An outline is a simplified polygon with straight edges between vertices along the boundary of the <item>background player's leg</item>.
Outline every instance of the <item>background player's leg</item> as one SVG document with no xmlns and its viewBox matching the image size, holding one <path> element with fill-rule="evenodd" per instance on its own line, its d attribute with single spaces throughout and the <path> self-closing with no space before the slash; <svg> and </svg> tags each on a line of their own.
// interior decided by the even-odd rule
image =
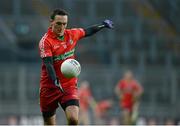
<svg viewBox="0 0 180 126">
<path fill-rule="evenodd" d="M 82 125 L 86 125 L 90 124 L 89 115 L 89 114 L 88 110 L 84 111 L 82 109 L 82 112 L 80 108 L 79 120 L 79 124 Z"/>
<path fill-rule="evenodd" d="M 43 117 L 44 123 L 44 125 L 56 125 L 56 115 L 54 114 L 53 116 L 47 117 Z"/>
<path fill-rule="evenodd" d="M 122 113 L 123 119 L 123 125 L 131 125 L 131 114 L 129 110 L 128 109 L 124 109 Z"/>
<path fill-rule="evenodd" d="M 132 109 L 131 120 L 132 124 L 135 124 L 137 120 L 138 116 L 138 114 L 139 102 L 138 102 L 134 104 Z"/>
<path fill-rule="evenodd" d="M 68 123 L 68 125 L 77 125 L 78 123 L 79 108 L 78 106 L 72 105 L 67 107 L 66 106 L 65 112 Z"/>
</svg>

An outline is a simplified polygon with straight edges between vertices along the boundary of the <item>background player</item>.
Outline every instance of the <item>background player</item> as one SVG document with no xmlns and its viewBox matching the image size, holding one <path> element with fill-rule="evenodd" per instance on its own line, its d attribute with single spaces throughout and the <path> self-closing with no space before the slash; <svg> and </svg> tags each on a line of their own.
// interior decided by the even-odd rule
<svg viewBox="0 0 180 126">
<path fill-rule="evenodd" d="M 56 125 L 56 116 L 55 112 L 58 107 L 58 104 L 60 104 L 64 111 L 67 119 L 68 124 L 72 124 L 74 125 L 78 124 L 79 103 L 79 99 L 77 89 L 77 78 L 68 79 L 63 76 L 60 70 L 60 67 L 63 61 L 69 58 L 75 58 L 74 54 L 75 48 L 77 41 L 84 37 L 92 35 L 98 31 L 104 28 L 113 28 L 113 22 L 109 20 L 106 20 L 99 24 L 90 27 L 85 29 L 81 28 L 66 29 L 68 21 L 68 15 L 66 11 L 59 9 L 53 11 L 50 17 L 50 26 L 46 34 L 42 38 L 39 43 L 40 56 L 43 60 L 41 73 L 40 84 L 40 106 L 44 121 L 44 124 L 49 125 Z"/>
<path fill-rule="evenodd" d="M 143 90 L 141 86 L 135 79 L 132 72 L 130 71 L 126 71 L 123 77 L 118 83 L 115 89 L 115 91 L 117 95 L 120 99 L 120 106 L 122 110 L 123 121 L 123 125 L 124 124 L 130 125 L 135 123 L 137 116 L 137 112 L 140 100 L 139 99 L 142 94 Z"/>
<path fill-rule="evenodd" d="M 110 99 L 107 99 L 99 101 L 98 100 L 95 110 L 94 114 L 95 112 L 95 121 L 97 124 L 98 125 L 108 124 L 109 123 L 108 120 L 109 122 L 108 117 L 108 109 L 109 111 L 111 107 L 112 109 L 113 101 Z"/>
<path fill-rule="evenodd" d="M 90 124 L 89 110 L 90 106 L 93 110 L 96 108 L 96 102 L 92 95 L 91 88 L 90 90 L 89 82 L 87 81 L 82 81 L 80 85 L 79 91 L 80 107 L 80 117 L 79 121 L 81 125 L 86 125 Z"/>
</svg>

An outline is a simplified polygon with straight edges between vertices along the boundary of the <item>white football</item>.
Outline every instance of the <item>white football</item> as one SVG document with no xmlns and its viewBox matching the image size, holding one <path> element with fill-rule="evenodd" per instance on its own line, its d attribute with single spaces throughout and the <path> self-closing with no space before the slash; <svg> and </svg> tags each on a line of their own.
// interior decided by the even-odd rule
<svg viewBox="0 0 180 126">
<path fill-rule="evenodd" d="M 79 62 L 77 60 L 73 59 L 68 59 L 64 61 L 61 66 L 61 71 L 64 76 L 68 78 L 78 77 L 78 75 L 79 75 L 81 71 L 81 67 Z"/>
</svg>

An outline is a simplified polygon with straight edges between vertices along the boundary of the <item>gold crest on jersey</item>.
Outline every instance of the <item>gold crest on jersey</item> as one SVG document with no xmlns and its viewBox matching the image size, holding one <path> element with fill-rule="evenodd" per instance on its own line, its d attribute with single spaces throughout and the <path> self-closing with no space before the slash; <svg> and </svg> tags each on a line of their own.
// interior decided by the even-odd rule
<svg viewBox="0 0 180 126">
<path fill-rule="evenodd" d="M 71 39 L 70 38 L 69 42 L 72 46 L 73 43 L 73 40 Z"/>
</svg>

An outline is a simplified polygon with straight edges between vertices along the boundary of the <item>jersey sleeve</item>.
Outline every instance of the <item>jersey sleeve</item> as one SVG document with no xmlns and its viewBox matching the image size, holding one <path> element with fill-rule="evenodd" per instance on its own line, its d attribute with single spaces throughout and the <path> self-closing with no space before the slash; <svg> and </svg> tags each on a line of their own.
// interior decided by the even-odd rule
<svg viewBox="0 0 180 126">
<path fill-rule="evenodd" d="M 71 31 L 73 38 L 77 41 L 84 37 L 85 36 L 85 32 L 83 28 L 74 28 L 72 29 L 71 30 Z"/>
<path fill-rule="evenodd" d="M 52 53 L 51 46 L 46 37 L 45 35 L 40 41 L 39 44 L 40 57 L 42 58 L 47 57 L 51 57 L 52 55 Z"/>
</svg>

